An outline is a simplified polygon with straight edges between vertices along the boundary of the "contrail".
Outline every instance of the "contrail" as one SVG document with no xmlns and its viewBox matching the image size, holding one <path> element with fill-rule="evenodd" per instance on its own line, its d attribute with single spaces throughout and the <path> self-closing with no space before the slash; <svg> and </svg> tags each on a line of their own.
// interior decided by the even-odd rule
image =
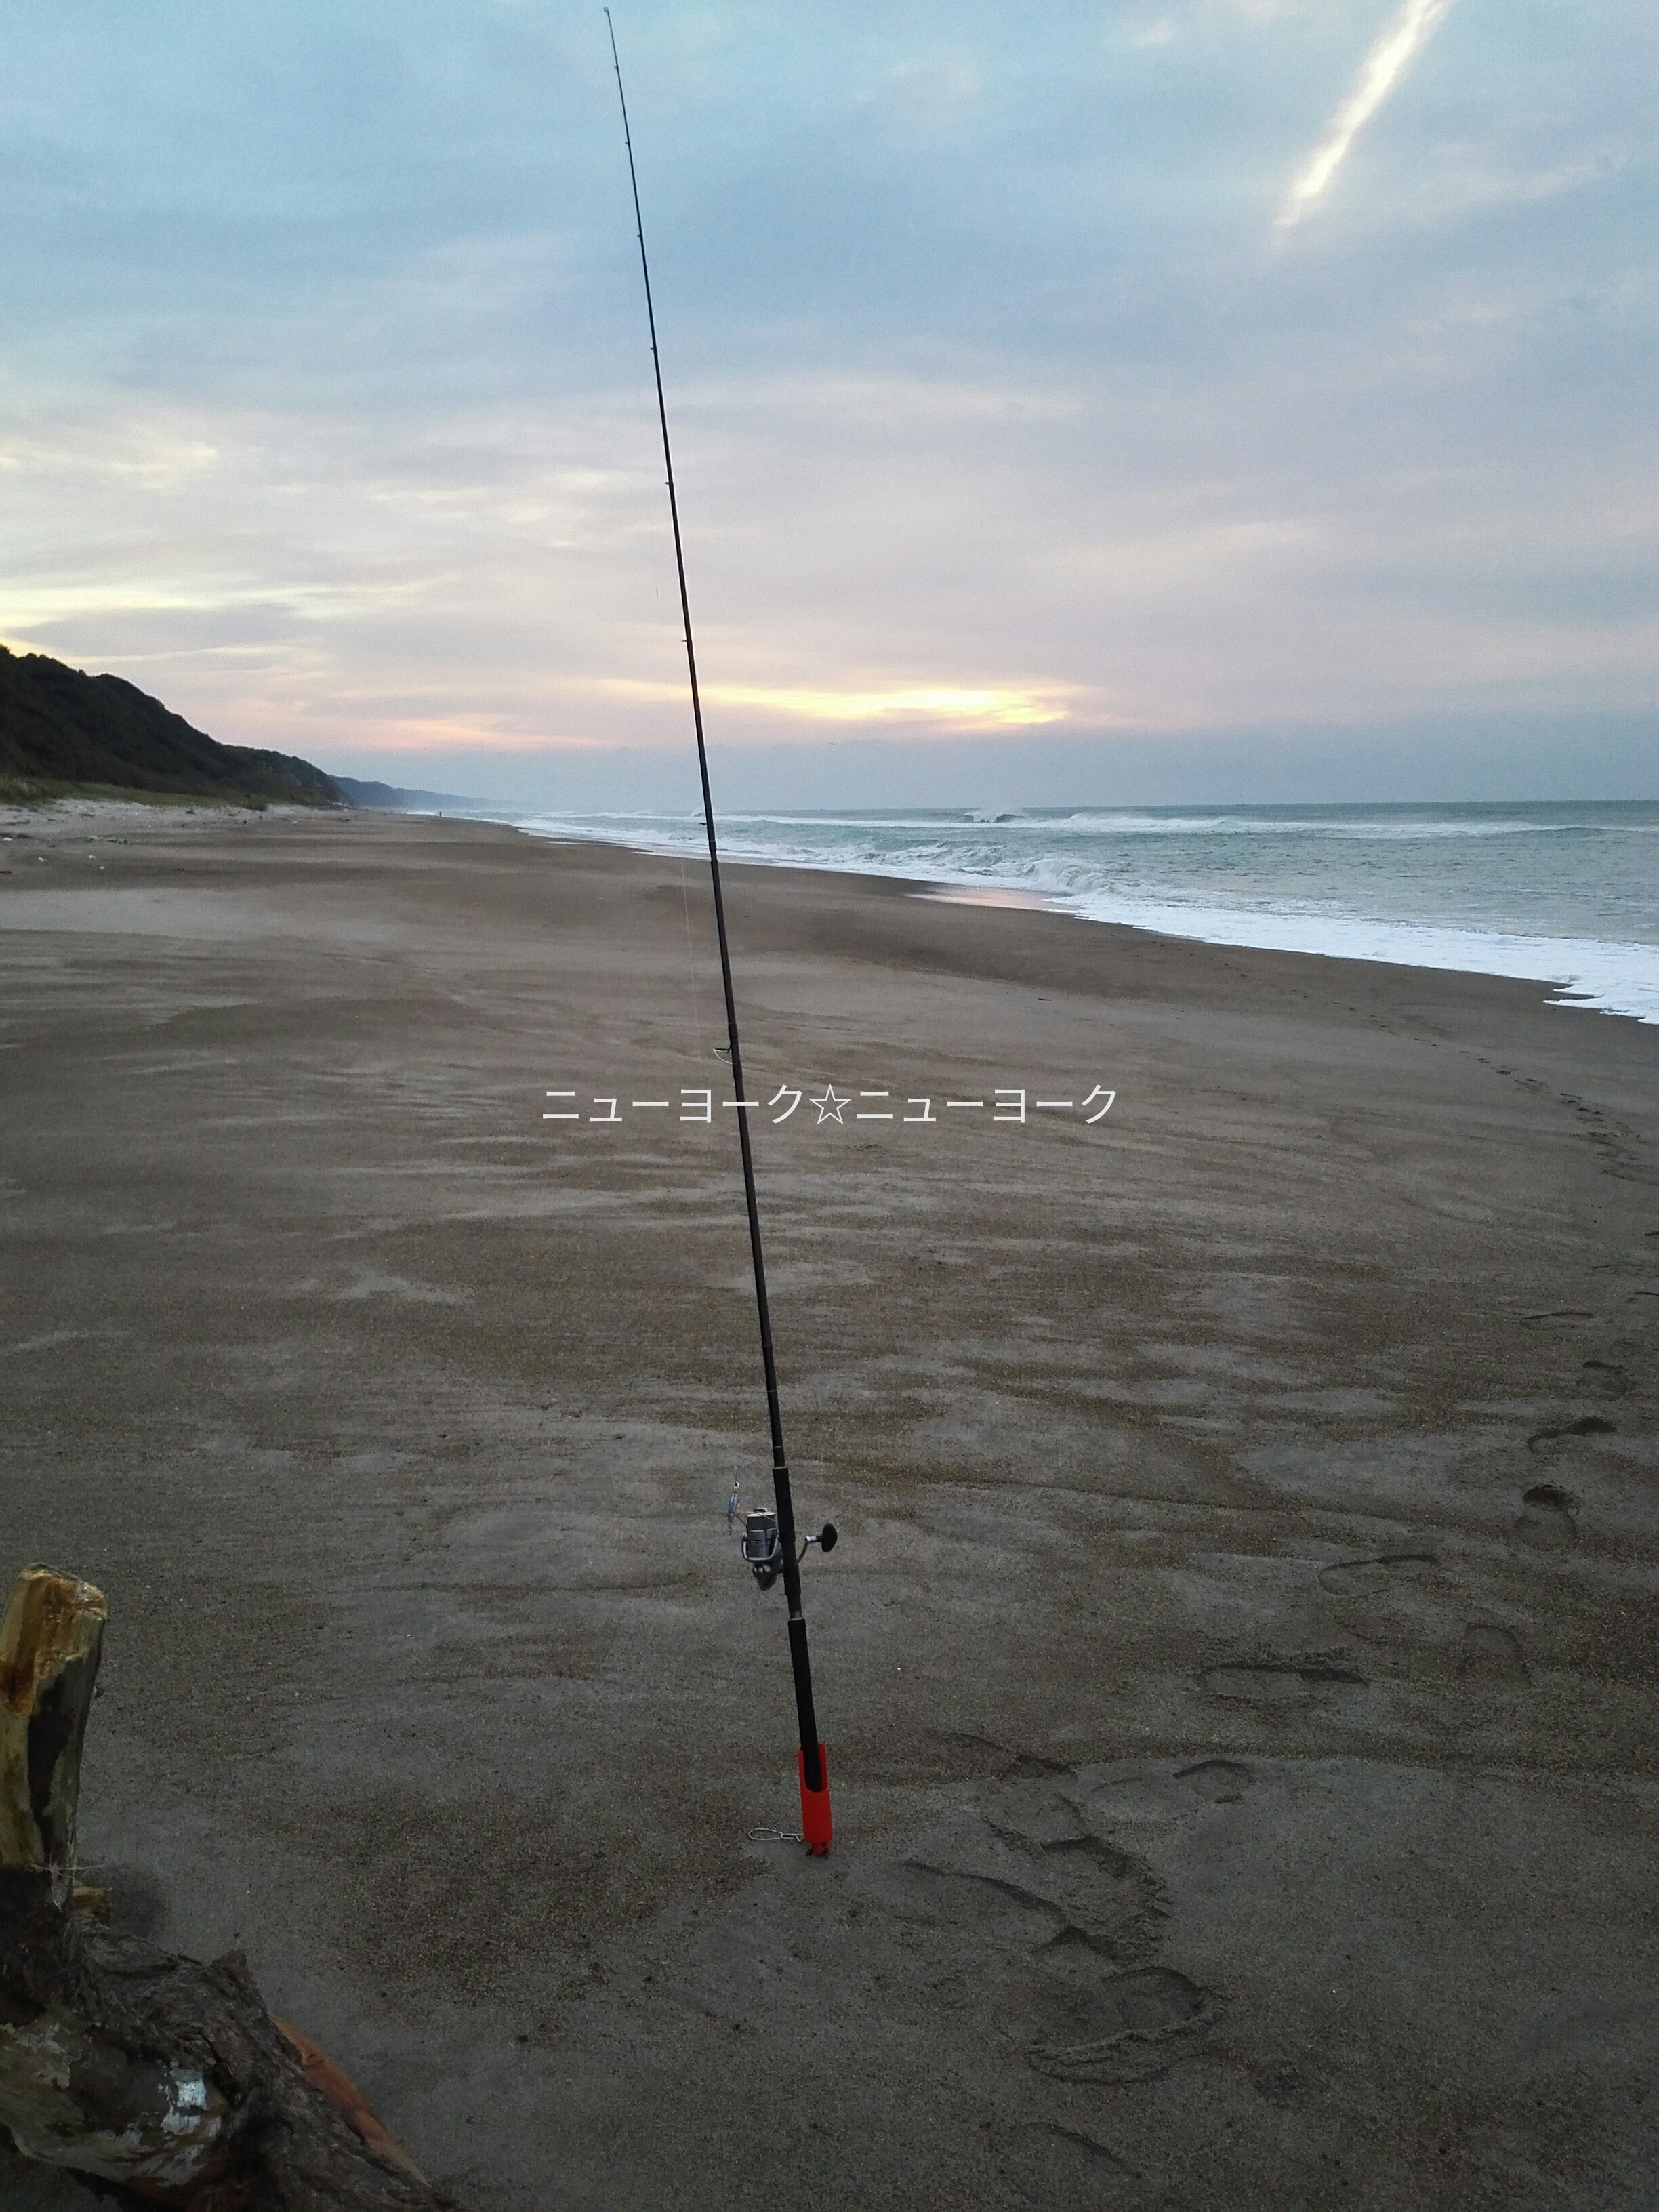
<svg viewBox="0 0 1659 2212">
<path fill-rule="evenodd" d="M 1294 227 L 1325 192 L 1356 139 L 1452 6 L 1454 0 L 1405 0 L 1365 59 L 1350 90 L 1334 114 L 1324 137 L 1291 184 L 1276 220 L 1275 229 L 1283 234 Z"/>
</svg>

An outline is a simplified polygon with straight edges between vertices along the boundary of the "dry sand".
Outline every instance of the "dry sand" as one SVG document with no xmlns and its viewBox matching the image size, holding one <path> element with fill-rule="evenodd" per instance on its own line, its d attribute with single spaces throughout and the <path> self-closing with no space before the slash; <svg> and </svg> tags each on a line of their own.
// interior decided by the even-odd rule
<svg viewBox="0 0 1659 2212">
<path fill-rule="evenodd" d="M 945 1096 L 1118 1091 L 1111 1115 L 818 1127 L 809 1106 L 757 1138 L 800 1513 L 841 1524 L 840 1549 L 805 1571 L 838 1835 L 828 1863 L 746 1834 L 796 1819 L 783 1610 L 742 1571 L 723 1515 L 733 1476 L 763 1497 L 767 1459 L 731 1121 L 544 1124 L 544 1091 L 659 1097 L 722 1079 L 705 887 L 696 869 L 471 824 L 361 816 L 149 822 L 127 844 L 0 846 L 6 1550 L 95 1578 L 113 1611 L 86 1778 L 82 1839 L 129 1921 L 198 1954 L 243 1945 L 270 2001 L 340 2059 L 422 2165 L 483 2212 L 1083 2207 L 1143 2212 L 1656 2205 L 1655 1928 L 1659 1029 L 1544 1005 L 1542 986 L 1193 945 L 1039 915 L 943 907 L 880 881 L 734 870 L 730 884 L 752 1083 Z M 90 2198 L 3 2159 L 6 2212 L 62 2212 Z"/>
</svg>

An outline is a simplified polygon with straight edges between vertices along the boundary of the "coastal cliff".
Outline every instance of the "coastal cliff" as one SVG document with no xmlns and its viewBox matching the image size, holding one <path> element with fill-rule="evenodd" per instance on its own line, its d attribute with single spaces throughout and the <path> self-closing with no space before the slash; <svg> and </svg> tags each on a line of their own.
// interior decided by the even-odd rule
<svg viewBox="0 0 1659 2212">
<path fill-rule="evenodd" d="M 337 805 L 346 797 L 331 777 L 303 759 L 266 750 L 222 744 L 137 687 L 112 674 L 89 675 L 41 653 L 16 655 L 0 645 L 0 789 L 15 798 L 55 797 L 71 790 L 185 794 L 239 803 Z"/>
</svg>

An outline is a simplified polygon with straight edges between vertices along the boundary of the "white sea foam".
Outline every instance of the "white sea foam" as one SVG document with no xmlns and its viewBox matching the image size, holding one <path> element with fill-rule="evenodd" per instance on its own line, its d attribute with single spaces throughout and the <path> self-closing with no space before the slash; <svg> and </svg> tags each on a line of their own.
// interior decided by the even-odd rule
<svg viewBox="0 0 1659 2212">
<path fill-rule="evenodd" d="M 1076 902 L 1074 910 L 1097 921 L 1119 923 L 1218 945 L 1276 950 L 1546 981 L 1556 989 L 1553 1001 L 1659 1023 L 1659 950 L 1650 945 L 1456 928 L 1333 915 L 1266 915 L 1192 908 L 1097 895 Z"/>
</svg>

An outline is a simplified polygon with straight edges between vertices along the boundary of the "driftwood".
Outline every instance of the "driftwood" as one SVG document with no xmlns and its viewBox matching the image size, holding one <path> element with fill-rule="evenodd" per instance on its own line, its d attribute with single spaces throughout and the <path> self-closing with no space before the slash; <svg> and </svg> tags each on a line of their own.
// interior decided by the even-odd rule
<svg viewBox="0 0 1659 2212">
<path fill-rule="evenodd" d="M 103 1595 L 90 1585 L 33 1566 L 19 1577 L 0 1622 L 0 1869 L 48 1875 L 54 1903 L 70 1902 L 82 1745 L 94 1687 L 107 1607 Z"/>
<path fill-rule="evenodd" d="M 37 1566 L 20 1577 L 0 1625 L 0 2120 L 24 2154 L 115 2189 L 128 2204 L 173 2206 L 179 2212 L 460 2212 L 404 2158 L 348 2079 L 303 2036 L 271 2019 L 239 1951 L 207 1964 L 169 1954 L 100 1923 L 108 1901 L 75 1881 L 75 1824 L 82 1745 L 97 1667 L 106 1603 L 91 1586 Z"/>
</svg>

